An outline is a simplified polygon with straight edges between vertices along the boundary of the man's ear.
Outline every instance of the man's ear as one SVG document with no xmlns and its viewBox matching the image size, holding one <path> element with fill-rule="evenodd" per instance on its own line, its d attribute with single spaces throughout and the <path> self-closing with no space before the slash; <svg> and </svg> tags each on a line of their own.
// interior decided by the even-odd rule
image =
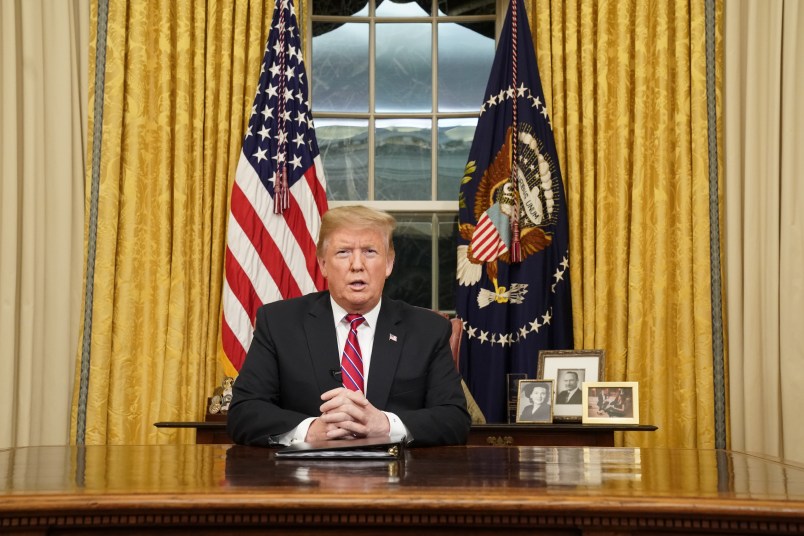
<svg viewBox="0 0 804 536">
<path fill-rule="evenodd" d="M 326 261 L 325 259 L 321 257 L 317 257 L 317 261 L 322 274 L 324 278 L 327 278 Z"/>
<path fill-rule="evenodd" d="M 391 274 L 393 269 L 395 258 L 395 253 L 394 251 L 390 251 L 388 257 L 387 255 L 386 268 L 386 278 L 388 278 Z"/>
</svg>

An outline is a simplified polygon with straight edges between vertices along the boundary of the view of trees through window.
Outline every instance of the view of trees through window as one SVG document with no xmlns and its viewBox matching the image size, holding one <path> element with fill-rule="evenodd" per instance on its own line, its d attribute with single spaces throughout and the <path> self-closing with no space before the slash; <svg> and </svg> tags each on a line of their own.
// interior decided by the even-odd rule
<svg viewBox="0 0 804 536">
<path fill-rule="evenodd" d="M 453 311 L 458 192 L 495 50 L 496 15 L 500 11 L 495 0 L 426 1 L 397 2 L 384 0 L 313 0 L 308 30 L 312 36 L 307 64 L 311 75 L 311 98 L 318 143 L 328 184 L 328 198 L 331 206 L 359 202 L 394 213 L 399 223 L 395 244 L 397 255 L 395 268 L 386 288 L 388 294 L 419 306 Z"/>
</svg>

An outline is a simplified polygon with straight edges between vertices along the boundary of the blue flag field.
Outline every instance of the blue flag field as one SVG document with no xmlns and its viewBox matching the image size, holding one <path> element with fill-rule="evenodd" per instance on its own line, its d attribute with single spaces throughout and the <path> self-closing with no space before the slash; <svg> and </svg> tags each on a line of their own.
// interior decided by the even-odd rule
<svg viewBox="0 0 804 536">
<path fill-rule="evenodd" d="M 485 95 L 459 194 L 459 225 L 456 310 L 463 323 L 460 364 L 461 373 L 488 423 L 507 421 L 508 393 L 506 373 L 523 373 L 535 379 L 539 350 L 573 348 L 569 260 L 568 222 L 563 184 L 550 121 L 538 72 L 533 44 L 522 0 L 517 0 L 509 7 Z"/>
</svg>

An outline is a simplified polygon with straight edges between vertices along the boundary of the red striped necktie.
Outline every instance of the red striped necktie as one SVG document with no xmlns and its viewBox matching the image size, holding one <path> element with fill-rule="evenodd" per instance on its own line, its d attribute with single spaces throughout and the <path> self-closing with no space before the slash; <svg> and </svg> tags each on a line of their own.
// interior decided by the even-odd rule
<svg viewBox="0 0 804 536">
<path fill-rule="evenodd" d="M 363 364 L 362 357 L 357 335 L 358 326 L 365 321 L 364 317 L 358 314 L 347 314 L 345 320 L 350 323 L 350 328 L 341 361 L 342 379 L 344 387 L 350 390 L 365 393 L 364 386 Z"/>
</svg>

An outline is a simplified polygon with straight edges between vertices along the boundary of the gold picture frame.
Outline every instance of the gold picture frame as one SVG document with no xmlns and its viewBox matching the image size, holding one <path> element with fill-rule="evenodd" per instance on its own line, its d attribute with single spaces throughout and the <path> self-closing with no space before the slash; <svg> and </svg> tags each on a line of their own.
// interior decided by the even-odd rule
<svg viewBox="0 0 804 536">
<path fill-rule="evenodd" d="M 587 424 L 639 424 L 639 405 L 638 382 L 585 382 L 583 386 L 583 406 L 582 423 Z"/>
<path fill-rule="evenodd" d="M 518 385 L 517 407 L 516 412 L 516 423 L 552 423 L 553 418 L 552 407 L 554 384 L 553 380 L 534 380 L 519 380 Z"/>
<path fill-rule="evenodd" d="M 553 397 L 553 422 L 582 422 L 583 405 L 582 396 L 582 387 L 584 382 L 591 381 L 604 381 L 605 351 L 601 349 L 584 349 L 582 350 L 541 350 L 538 355 L 537 379 L 549 379 L 555 382 Z"/>
</svg>

